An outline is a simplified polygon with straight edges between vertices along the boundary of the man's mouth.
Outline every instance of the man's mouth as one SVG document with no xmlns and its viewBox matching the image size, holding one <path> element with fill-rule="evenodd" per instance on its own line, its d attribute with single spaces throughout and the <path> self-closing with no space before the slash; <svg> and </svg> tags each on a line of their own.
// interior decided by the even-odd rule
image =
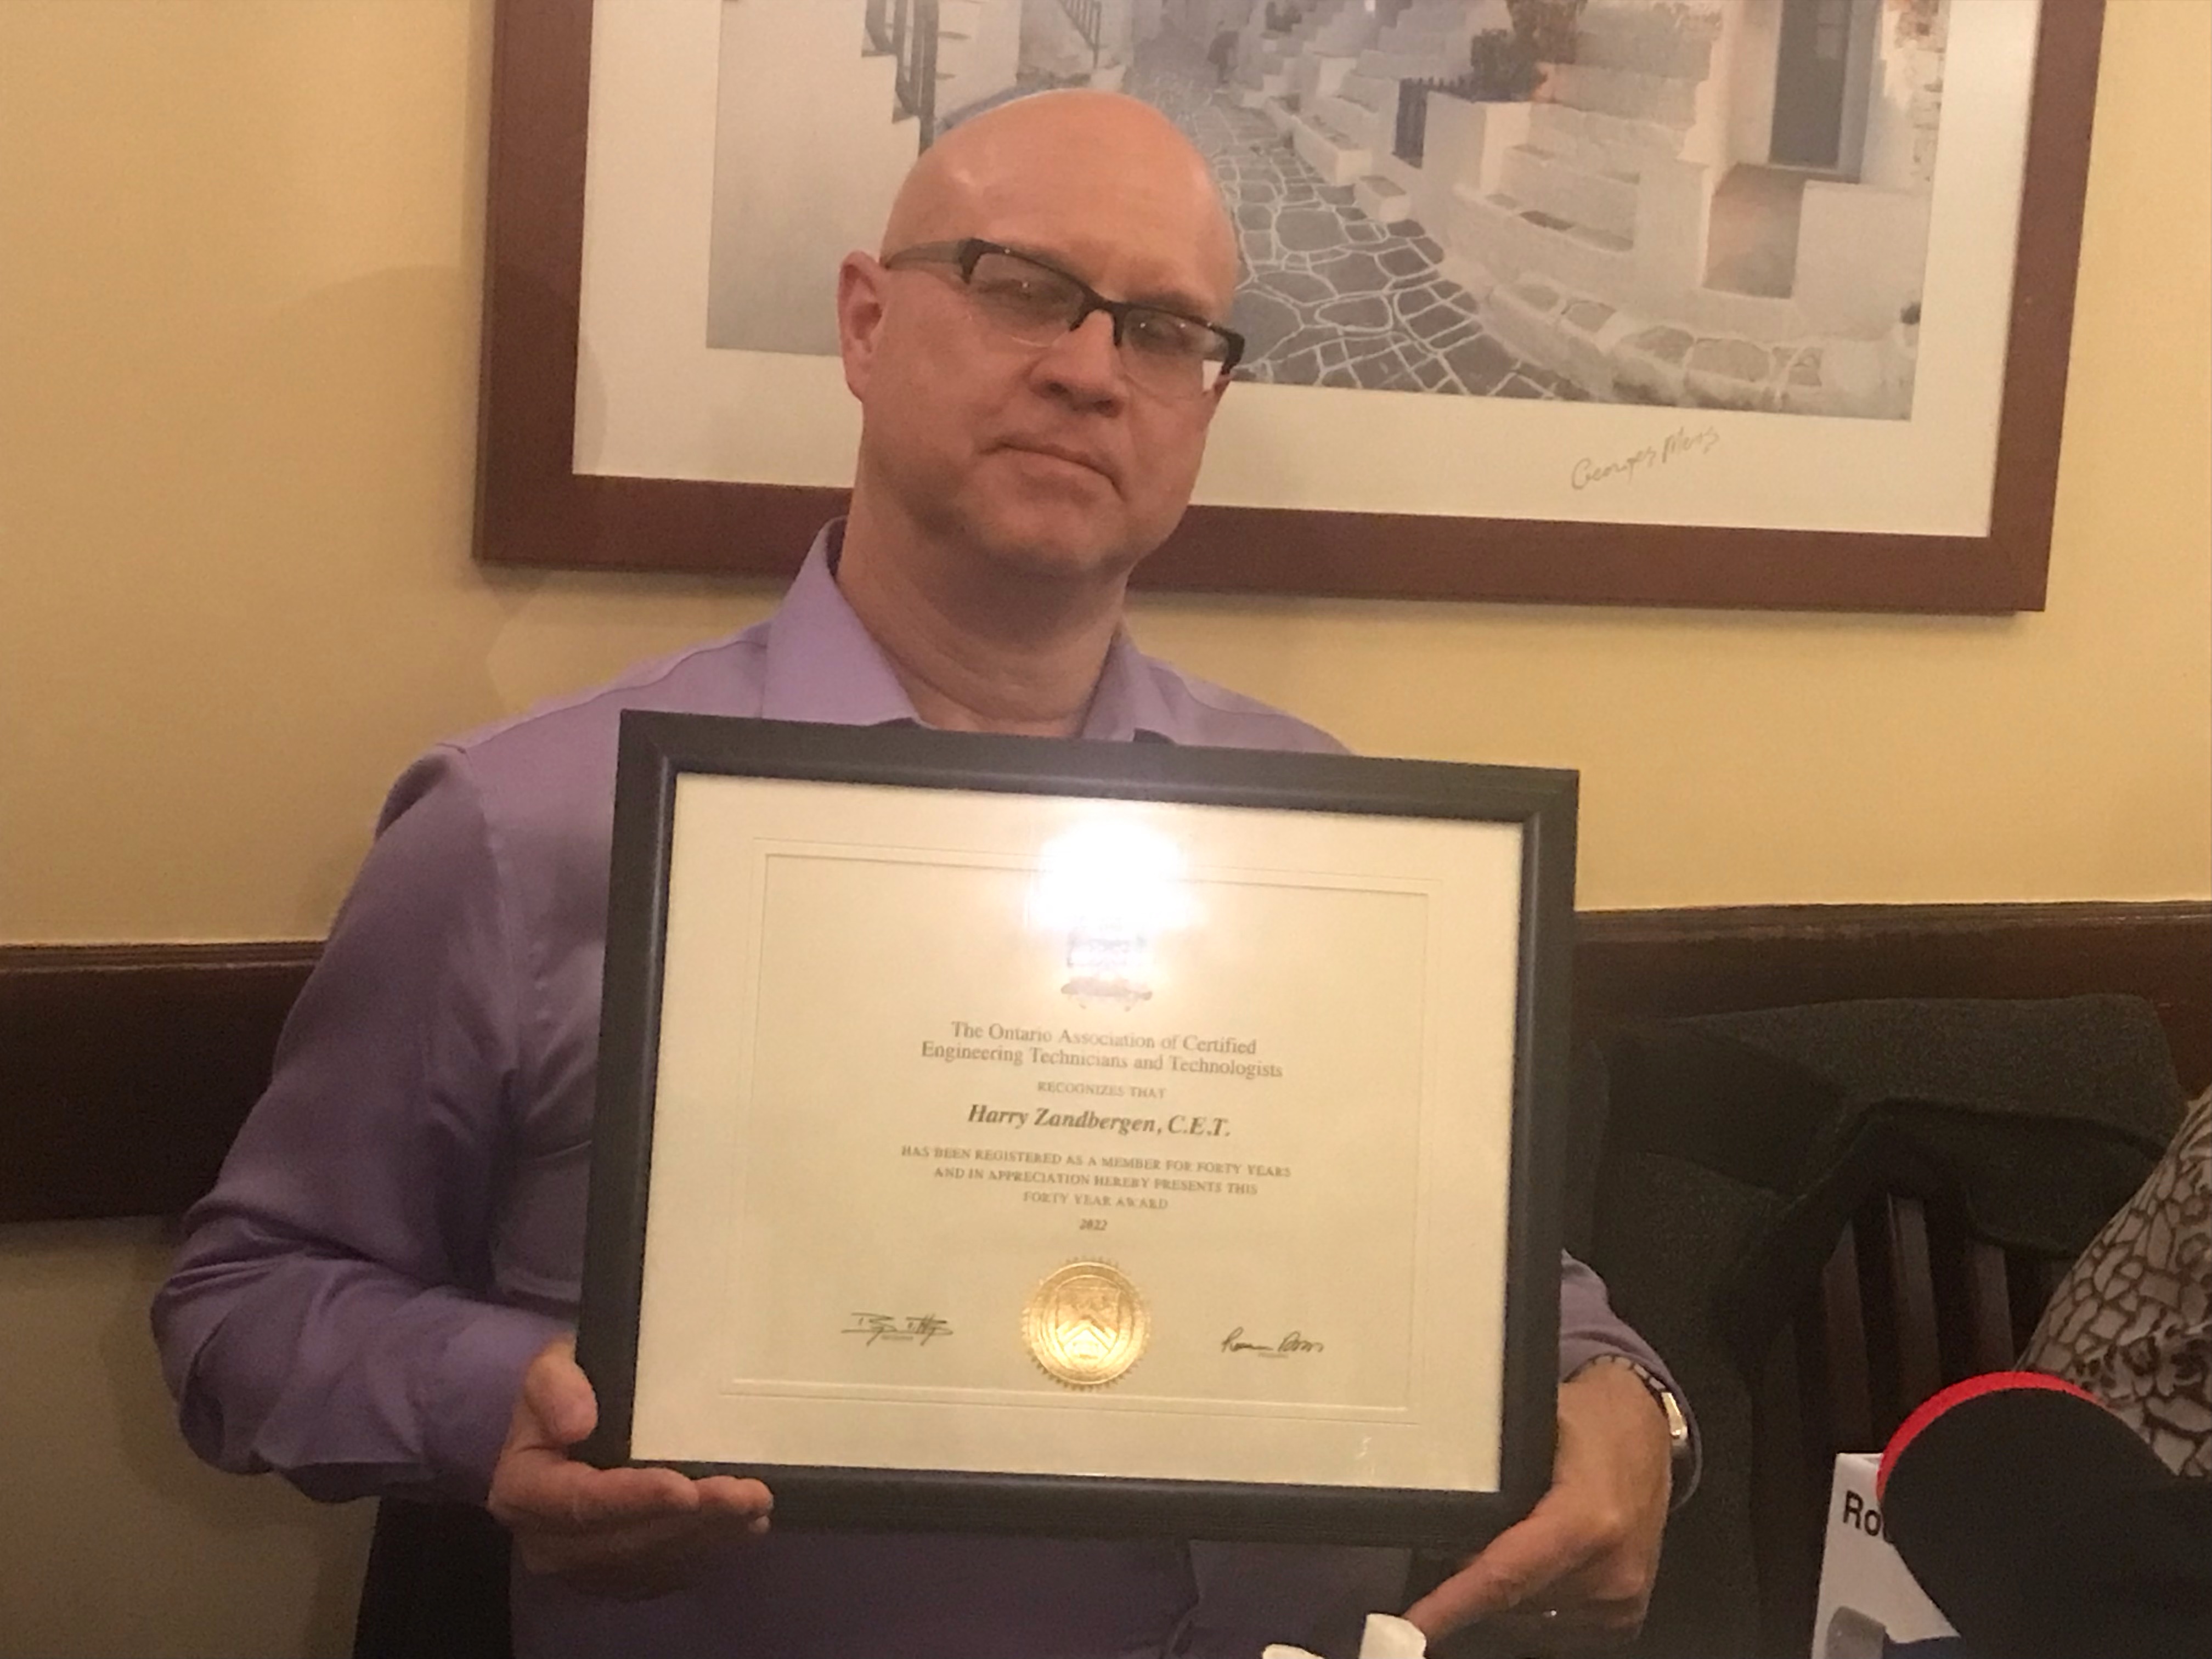
<svg viewBox="0 0 2212 1659">
<path fill-rule="evenodd" d="M 1102 477 L 1110 483 L 1119 484 L 1113 467 L 1097 453 L 1079 447 L 1048 441 L 1019 441 L 1008 442 L 1002 447 L 1021 453 L 1041 456 L 1085 469 Z"/>
</svg>

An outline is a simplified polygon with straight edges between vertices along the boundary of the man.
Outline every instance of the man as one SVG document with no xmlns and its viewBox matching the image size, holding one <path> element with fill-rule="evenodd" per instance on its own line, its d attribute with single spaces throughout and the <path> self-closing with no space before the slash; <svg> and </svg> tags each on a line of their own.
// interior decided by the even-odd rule
<svg viewBox="0 0 2212 1659">
<path fill-rule="evenodd" d="M 819 538 L 781 612 L 759 628 L 432 751 L 395 786 L 376 842 L 280 1044 L 276 1075 L 190 1232 L 154 1316 L 187 1437 L 224 1468 L 280 1470 L 315 1497 L 436 1492 L 486 1502 L 516 1538 L 515 1628 L 520 1652 L 956 1657 L 1252 1654 L 1263 1641 L 1304 1641 L 1402 1594 L 1402 1553 L 1134 1541 L 781 1534 L 767 1529 L 771 1496 L 757 1481 L 586 1468 L 567 1455 L 593 1422 L 594 1400 L 564 1340 L 578 1285 L 617 717 L 623 707 L 1285 749 L 1336 748 L 1317 730 L 1142 657 L 1121 629 L 1127 579 L 1184 512 L 1235 344 L 1221 329 L 1237 280 L 1235 241 L 1203 160 L 1147 106 L 1105 94 L 1064 93 L 1015 102 L 956 130 L 925 155 L 896 202 L 879 258 L 848 256 L 836 292 L 846 378 L 865 415 L 850 518 Z M 1608 1313 L 1596 1280 L 1573 1263 L 1565 1272 L 1556 1485 L 1536 1510 L 1411 1611 L 1432 1632 L 1490 1617 L 1544 1644 L 1571 1644 L 1634 1625 L 1647 1594 L 1669 1492 L 1670 1443 L 1658 1360 Z"/>
</svg>

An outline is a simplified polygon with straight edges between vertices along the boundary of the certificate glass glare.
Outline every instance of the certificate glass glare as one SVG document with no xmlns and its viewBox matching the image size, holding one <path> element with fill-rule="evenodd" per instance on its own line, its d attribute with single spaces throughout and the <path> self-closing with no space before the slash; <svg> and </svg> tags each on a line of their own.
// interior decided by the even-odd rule
<svg viewBox="0 0 2212 1659">
<path fill-rule="evenodd" d="M 1223 750 L 1146 757 L 1173 783 L 1073 779 L 1036 775 L 1047 757 L 1128 760 L 1138 748 L 784 727 L 822 770 L 825 738 L 906 758 L 1018 760 L 1018 772 L 952 765 L 930 782 L 661 767 L 649 1125 L 641 1127 L 643 1213 L 622 1218 L 640 1254 L 623 1457 L 775 1471 L 781 1514 L 795 1471 L 878 1471 L 877 1492 L 945 1475 L 1054 1488 L 1080 1512 L 1109 1492 L 1419 1494 L 1494 1500 L 1504 1492 L 1514 1177 L 1526 1063 L 1532 825 L 1525 817 L 1279 807 L 1216 798 Z M 1143 1306 L 1146 1340 L 1133 1364 L 1097 1387 L 1055 1379 L 1024 1337 L 1024 1315 L 1054 1271 L 1084 1260 L 1108 1264 Z M 1337 787 L 1407 763 L 1238 754 L 1277 788 L 1322 765 Z M 722 738 L 774 735 L 772 722 L 691 722 Z M 1344 1508 L 1293 1529 L 1359 1535 Z M 1490 769 L 1416 768 L 1465 787 Z M 593 1260 L 607 1239 L 595 1167 Z"/>
</svg>

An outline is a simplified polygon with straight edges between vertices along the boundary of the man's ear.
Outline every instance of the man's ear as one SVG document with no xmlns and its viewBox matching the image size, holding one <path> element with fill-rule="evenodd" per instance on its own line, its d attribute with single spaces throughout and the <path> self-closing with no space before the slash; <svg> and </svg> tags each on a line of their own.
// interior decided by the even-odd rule
<svg viewBox="0 0 2212 1659">
<path fill-rule="evenodd" d="M 883 293 L 884 267 L 870 254 L 856 251 L 847 255 L 839 266 L 836 302 L 840 348 L 846 384 L 854 398 L 864 400 L 884 313 Z"/>
<path fill-rule="evenodd" d="M 1229 388 L 1233 382 L 1233 375 L 1222 375 L 1206 395 L 1206 421 L 1209 426 Z"/>
</svg>

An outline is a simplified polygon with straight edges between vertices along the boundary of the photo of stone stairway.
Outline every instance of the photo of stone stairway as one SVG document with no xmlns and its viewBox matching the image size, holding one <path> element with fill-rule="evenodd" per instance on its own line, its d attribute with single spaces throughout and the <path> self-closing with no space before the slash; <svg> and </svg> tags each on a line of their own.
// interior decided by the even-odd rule
<svg viewBox="0 0 2212 1659">
<path fill-rule="evenodd" d="M 1139 46 L 1126 88 L 1174 118 L 1212 163 L 1237 226 L 1246 275 L 1231 321 L 1249 340 L 1239 377 L 1265 383 L 1530 398 L 1580 399 L 1582 392 L 1565 378 L 1510 352 L 1481 319 L 1476 298 L 1441 269 L 1445 250 L 1420 224 L 1370 201 L 1366 167 L 1303 148 L 1247 99 L 1248 86 L 1219 83 L 1202 50 L 1200 31 L 1168 28 Z M 1307 50 L 1358 49 L 1368 21 L 1358 0 L 1307 8 L 1278 4 L 1278 17 L 1299 21 L 1265 43 L 1286 76 L 1298 74 Z"/>
<path fill-rule="evenodd" d="M 1424 230 L 1443 279 L 1474 298 L 1475 317 L 1502 349 L 1595 400 L 1670 404 L 1770 413 L 1901 418 L 1911 410 L 1948 21 L 1948 0 L 1318 0 L 1289 31 L 1246 36 L 1239 79 L 1242 103 L 1265 116 L 1303 159 L 1376 222 Z M 1518 54 L 1526 83 L 1502 87 L 1495 70 Z"/>
<path fill-rule="evenodd" d="M 824 354 L 836 349 L 825 299 L 838 257 L 872 238 L 907 167 L 938 135 L 1009 98 L 1066 85 L 1124 89 L 1182 125 L 1214 166 L 1239 234 L 1246 275 L 1231 319 L 1250 342 L 1239 377 L 1264 382 L 1395 392 L 1675 404 L 1775 414 L 1901 419 L 1911 407 L 1950 0 L 727 0 L 710 344 Z M 806 84 L 803 105 L 776 88 Z"/>
</svg>

